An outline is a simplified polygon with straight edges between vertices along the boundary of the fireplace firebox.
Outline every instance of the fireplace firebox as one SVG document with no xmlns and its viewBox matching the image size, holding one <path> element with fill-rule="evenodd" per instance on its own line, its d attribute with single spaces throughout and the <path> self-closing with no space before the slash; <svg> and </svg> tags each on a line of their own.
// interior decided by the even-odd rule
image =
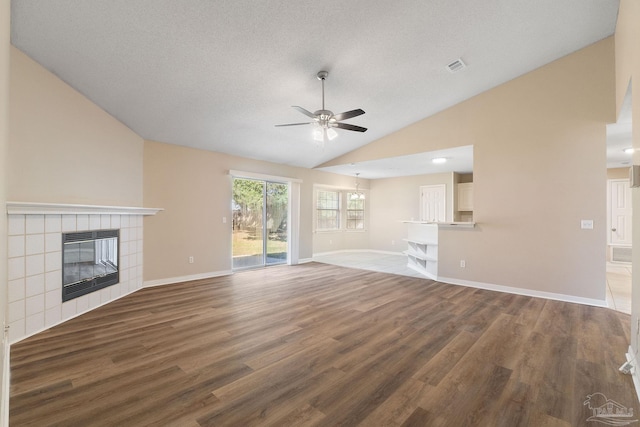
<svg viewBox="0 0 640 427">
<path fill-rule="evenodd" d="M 64 233 L 62 237 L 63 249 L 62 253 L 63 261 L 62 276 L 63 274 L 62 301 L 67 301 L 110 286 L 119 283 L 118 257 L 119 249 L 119 230 L 98 230 L 82 232 Z"/>
</svg>

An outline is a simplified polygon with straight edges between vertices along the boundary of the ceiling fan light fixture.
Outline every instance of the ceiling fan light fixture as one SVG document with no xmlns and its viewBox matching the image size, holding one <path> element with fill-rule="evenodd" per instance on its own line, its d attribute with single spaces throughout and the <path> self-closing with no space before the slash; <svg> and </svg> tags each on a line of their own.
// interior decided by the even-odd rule
<svg viewBox="0 0 640 427">
<path fill-rule="evenodd" d="M 623 152 L 627 154 L 632 154 L 636 151 L 635 150 L 633 147 L 630 147 L 623 149 Z"/>
<path fill-rule="evenodd" d="M 314 141 L 318 141 L 320 142 L 324 141 L 323 129 L 319 126 L 314 126 L 313 131 L 313 137 Z"/>
<path fill-rule="evenodd" d="M 361 109 L 357 109 L 335 114 L 331 111 L 325 108 L 325 97 L 324 84 L 325 80 L 328 75 L 328 71 L 320 71 L 317 75 L 318 79 L 322 81 L 322 108 L 313 113 L 299 106 L 291 106 L 313 121 L 308 122 L 294 123 L 275 125 L 277 127 L 307 125 L 311 124 L 317 127 L 313 132 L 314 140 L 324 142 L 325 139 L 333 140 L 338 136 L 338 132 L 331 128 L 337 128 L 350 131 L 365 132 L 368 128 L 341 122 L 344 120 L 359 116 L 366 113 Z"/>
</svg>

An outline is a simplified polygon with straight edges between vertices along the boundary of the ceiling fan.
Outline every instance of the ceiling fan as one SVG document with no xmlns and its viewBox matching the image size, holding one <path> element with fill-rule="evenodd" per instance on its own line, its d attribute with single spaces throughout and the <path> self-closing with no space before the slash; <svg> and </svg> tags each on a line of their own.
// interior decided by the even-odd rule
<svg viewBox="0 0 640 427">
<path fill-rule="evenodd" d="M 293 106 L 296 110 L 309 117 L 314 120 L 309 122 L 293 123 L 289 124 L 275 125 L 276 127 L 306 125 L 310 124 L 314 126 L 313 136 L 315 141 L 323 141 L 327 138 L 332 141 L 338 135 L 334 128 L 360 132 L 365 132 L 367 128 L 340 122 L 344 120 L 359 116 L 365 113 L 362 109 L 357 109 L 337 114 L 333 114 L 333 112 L 325 109 L 324 82 L 328 75 L 328 71 L 321 71 L 317 73 L 317 77 L 322 83 L 322 109 L 318 110 L 313 113 L 299 106 Z"/>
</svg>

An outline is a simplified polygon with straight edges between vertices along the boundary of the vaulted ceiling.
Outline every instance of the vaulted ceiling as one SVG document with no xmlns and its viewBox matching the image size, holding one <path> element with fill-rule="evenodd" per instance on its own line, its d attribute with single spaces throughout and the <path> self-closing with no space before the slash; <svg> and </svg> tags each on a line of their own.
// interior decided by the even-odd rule
<svg viewBox="0 0 640 427">
<path fill-rule="evenodd" d="M 12 0 L 12 43 L 144 138 L 296 166 L 314 167 L 608 36 L 614 33 L 619 0 L 400 0 L 302 1 L 208 0 Z M 277 127 L 273 125 L 307 120 L 292 104 L 314 111 L 321 108 L 321 86 L 315 75 L 320 69 L 329 71 L 326 87 L 326 107 L 336 113 L 361 107 L 367 114 L 345 121 L 369 128 L 366 133 L 338 130 L 339 136 L 321 147 L 314 143 L 310 126 Z M 445 66 L 460 57 L 468 67 L 454 74 Z"/>
</svg>

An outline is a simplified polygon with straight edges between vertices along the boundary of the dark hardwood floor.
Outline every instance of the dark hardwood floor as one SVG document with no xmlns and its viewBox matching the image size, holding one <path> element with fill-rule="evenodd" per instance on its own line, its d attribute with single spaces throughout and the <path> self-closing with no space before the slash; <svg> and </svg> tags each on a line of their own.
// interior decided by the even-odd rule
<svg viewBox="0 0 640 427">
<path fill-rule="evenodd" d="M 315 425 L 322 426 L 561 426 L 600 425 L 586 420 L 593 413 L 583 403 L 588 395 L 598 392 L 640 414 L 631 378 L 618 372 L 628 345 L 629 316 L 606 309 L 443 284 L 427 280 L 313 263 L 248 271 L 230 276 L 152 288 L 147 288 L 11 346 L 10 426 L 249 426 L 256 425 L 291 426 Z"/>
</svg>

